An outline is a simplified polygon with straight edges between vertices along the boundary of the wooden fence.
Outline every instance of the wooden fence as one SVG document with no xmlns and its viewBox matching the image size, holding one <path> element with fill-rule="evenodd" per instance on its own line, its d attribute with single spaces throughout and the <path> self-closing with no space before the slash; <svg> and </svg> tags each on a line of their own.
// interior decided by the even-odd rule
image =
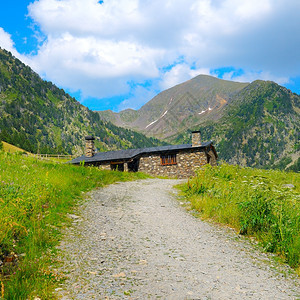
<svg viewBox="0 0 300 300">
<path fill-rule="evenodd" d="M 29 155 L 38 159 L 50 159 L 48 160 L 54 159 L 58 159 L 58 160 L 60 159 L 71 160 L 76 157 L 73 155 L 61 155 L 57 154 L 59 155 L 53 154 L 31 154 Z"/>
</svg>

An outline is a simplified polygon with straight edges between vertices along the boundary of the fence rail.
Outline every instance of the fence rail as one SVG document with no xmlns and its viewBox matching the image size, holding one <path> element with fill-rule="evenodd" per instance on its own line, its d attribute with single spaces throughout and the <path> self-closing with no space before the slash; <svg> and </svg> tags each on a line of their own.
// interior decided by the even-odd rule
<svg viewBox="0 0 300 300">
<path fill-rule="evenodd" d="M 31 154 L 29 155 L 39 159 L 46 159 L 50 158 L 49 159 L 53 158 L 58 159 L 72 159 L 76 156 L 72 155 L 63 155 L 47 154 Z"/>
</svg>

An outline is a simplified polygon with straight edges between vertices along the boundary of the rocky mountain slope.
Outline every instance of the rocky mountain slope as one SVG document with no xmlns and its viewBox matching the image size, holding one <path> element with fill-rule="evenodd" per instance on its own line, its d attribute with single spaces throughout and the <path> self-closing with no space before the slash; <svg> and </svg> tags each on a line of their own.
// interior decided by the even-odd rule
<svg viewBox="0 0 300 300">
<path fill-rule="evenodd" d="M 62 90 L 58 88 L 50 82 L 44 81 L 30 68 L 14 57 L 8 52 L 0 48 L 0 139 L 34 153 L 81 153 L 84 145 L 84 136 L 90 134 L 97 136 L 96 147 L 100 150 L 127 148 L 134 148 L 155 146 L 162 143 L 156 139 L 146 137 L 142 134 L 134 131 L 118 127 L 109 122 L 102 121 L 97 113 L 91 111 Z"/>
<path fill-rule="evenodd" d="M 228 162 L 246 166 L 283 169 L 288 168 L 296 171 L 299 170 L 300 144 L 300 96 L 273 82 L 259 81 L 255 81 L 239 92 L 232 100 L 230 105 L 224 109 L 223 116 L 217 120 L 209 120 L 204 124 L 200 124 L 197 128 L 201 130 L 204 141 L 213 139 L 221 158 Z M 175 135 L 170 139 L 176 142 L 190 141 L 190 135 L 185 132 L 183 132 L 178 135 Z"/>
<path fill-rule="evenodd" d="M 273 82 L 267 81 L 255 81 L 251 83 L 239 83 L 222 80 L 202 75 L 162 92 L 137 111 L 131 110 L 126 110 L 117 114 L 109 111 L 99 113 L 102 118 L 124 127 L 133 128 L 150 136 L 162 138 L 171 143 L 190 143 L 191 131 L 201 129 L 203 141 L 213 140 L 220 158 L 228 162 L 245 166 L 299 170 L 300 158 L 300 96 Z"/>
<path fill-rule="evenodd" d="M 232 97 L 247 85 L 247 83 L 240 83 L 222 80 L 210 76 L 200 75 L 192 79 L 160 93 L 137 111 L 129 109 L 116 113 L 109 111 L 99 112 L 101 119 L 108 120 L 119 126 L 136 130 L 144 133 L 149 136 L 154 136 L 160 138 L 167 138 L 183 130 L 190 129 L 193 125 L 210 120 L 217 120 L 222 115 L 223 109 L 230 102 Z"/>
</svg>

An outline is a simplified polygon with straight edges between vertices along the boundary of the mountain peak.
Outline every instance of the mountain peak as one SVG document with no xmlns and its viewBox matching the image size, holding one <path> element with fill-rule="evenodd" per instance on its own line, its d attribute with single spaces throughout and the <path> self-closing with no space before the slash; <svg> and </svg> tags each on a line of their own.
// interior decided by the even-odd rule
<svg viewBox="0 0 300 300">
<path fill-rule="evenodd" d="M 180 129 L 181 131 L 189 129 L 195 125 L 210 119 L 218 119 L 222 114 L 223 109 L 228 103 L 233 95 L 248 85 L 248 83 L 241 83 L 223 80 L 207 75 L 198 75 L 198 76 L 164 91 L 159 94 L 143 106 L 138 111 L 122 111 L 119 113 L 109 114 L 106 112 L 100 112 L 101 118 L 108 119 L 116 124 L 116 125 L 134 129 L 144 133 L 150 136 L 155 136 L 161 138 L 166 138 L 175 134 Z"/>
</svg>

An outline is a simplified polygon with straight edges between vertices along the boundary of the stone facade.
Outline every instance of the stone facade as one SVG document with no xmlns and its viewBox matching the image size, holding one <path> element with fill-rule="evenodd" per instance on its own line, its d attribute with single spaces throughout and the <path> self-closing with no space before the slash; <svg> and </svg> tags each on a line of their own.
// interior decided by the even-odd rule
<svg viewBox="0 0 300 300">
<path fill-rule="evenodd" d="M 203 151 L 195 150 L 193 151 L 183 151 L 176 154 L 177 164 L 169 165 L 161 165 L 161 156 L 157 154 L 153 154 L 148 156 L 141 156 L 139 163 L 139 171 L 155 176 L 173 177 L 180 178 L 186 178 L 194 175 L 196 170 L 200 167 L 208 163 L 207 155 Z"/>
<path fill-rule="evenodd" d="M 211 150 L 207 153 L 208 159 L 208 163 L 213 166 L 217 166 L 217 159 L 213 151 Z"/>
<path fill-rule="evenodd" d="M 100 165 L 99 164 L 99 169 L 104 170 L 111 170 L 111 164 L 109 163 L 104 163 Z"/>
</svg>

